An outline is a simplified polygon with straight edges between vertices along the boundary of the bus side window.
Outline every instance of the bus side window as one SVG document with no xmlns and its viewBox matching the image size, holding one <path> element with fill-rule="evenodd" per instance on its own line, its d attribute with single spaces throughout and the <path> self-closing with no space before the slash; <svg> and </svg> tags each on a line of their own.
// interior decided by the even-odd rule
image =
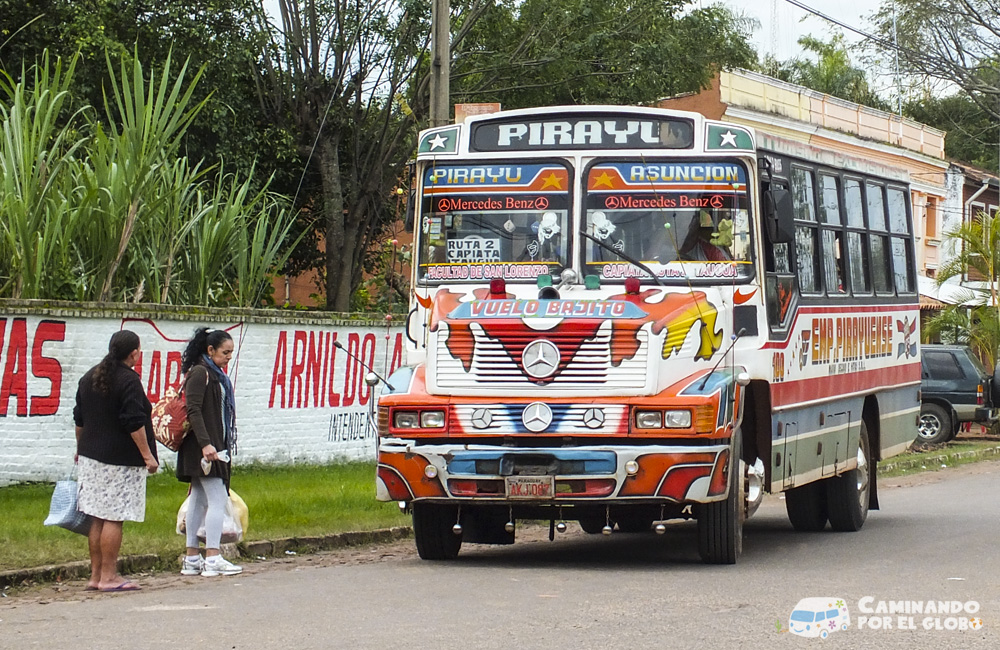
<svg viewBox="0 0 1000 650">
<path fill-rule="evenodd" d="M 908 222 L 907 205 L 908 193 L 902 188 L 888 187 L 887 192 L 887 202 L 891 239 L 891 250 L 892 264 L 895 288 L 898 294 L 913 293 L 914 289 L 913 270 L 913 255 Z"/>
<path fill-rule="evenodd" d="M 791 190 L 795 215 L 795 257 L 800 292 L 804 294 L 815 294 L 821 291 L 819 267 L 818 224 L 817 219 L 813 174 L 811 170 L 793 166 L 791 176 Z"/>
<path fill-rule="evenodd" d="M 890 272 L 890 248 L 889 239 L 885 232 L 887 230 L 885 210 L 884 185 L 867 182 L 866 187 L 866 201 L 869 228 L 872 232 L 870 236 L 871 256 L 874 286 L 876 293 L 893 293 L 893 288 L 892 276 Z"/>
<path fill-rule="evenodd" d="M 847 178 L 844 182 L 844 206 L 847 220 L 848 234 L 848 260 L 851 289 L 854 295 L 863 295 L 871 293 L 871 285 L 869 272 L 868 235 L 865 227 L 864 214 L 864 207 L 860 180 Z"/>
<path fill-rule="evenodd" d="M 828 294 L 845 294 L 847 288 L 845 283 L 842 221 L 840 211 L 840 199 L 837 177 L 829 174 L 819 174 L 819 189 L 820 193 L 819 212 L 821 225 L 822 247 L 822 257 L 826 290 Z"/>
</svg>

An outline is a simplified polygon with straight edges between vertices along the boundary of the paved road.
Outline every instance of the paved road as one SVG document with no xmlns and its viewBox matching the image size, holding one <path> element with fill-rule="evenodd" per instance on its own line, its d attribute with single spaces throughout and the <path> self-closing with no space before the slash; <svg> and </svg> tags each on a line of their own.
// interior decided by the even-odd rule
<svg viewBox="0 0 1000 650">
<path fill-rule="evenodd" d="M 417 560 L 410 540 L 379 547 L 253 563 L 241 577 L 211 579 L 151 575 L 140 579 L 145 590 L 132 594 L 100 595 L 82 593 L 82 584 L 36 589 L 0 600 L 0 648 L 323 648 L 380 649 L 397 647 L 490 649 L 567 648 L 853 648 L 1000 648 L 1000 564 L 997 553 L 1000 501 L 995 498 L 1000 462 L 985 463 L 879 483 L 883 510 L 872 513 L 861 533 L 794 533 L 787 522 L 781 500 L 770 497 L 747 526 L 744 556 L 736 567 L 704 566 L 698 561 L 692 524 L 673 526 L 667 534 L 588 536 L 574 529 L 550 544 L 540 528 L 526 533 L 527 540 L 510 547 L 466 547 L 455 563 L 430 563 Z M 983 627 L 968 631 L 925 630 L 923 624 L 947 626 L 970 614 L 912 615 L 914 630 L 899 630 L 899 614 L 891 614 L 892 629 L 870 629 L 872 617 L 859 609 L 861 599 L 872 610 L 882 601 L 975 601 Z M 776 622 L 787 628 L 789 614 L 799 599 L 816 596 L 843 598 L 851 613 L 851 627 L 824 640 L 805 639 L 777 630 Z"/>
</svg>

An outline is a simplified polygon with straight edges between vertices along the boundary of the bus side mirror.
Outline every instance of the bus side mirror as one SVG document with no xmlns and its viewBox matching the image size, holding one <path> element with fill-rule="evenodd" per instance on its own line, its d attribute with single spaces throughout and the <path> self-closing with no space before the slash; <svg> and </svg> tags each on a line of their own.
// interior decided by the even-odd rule
<svg viewBox="0 0 1000 650">
<path fill-rule="evenodd" d="M 764 191 L 763 200 L 763 207 L 768 237 L 772 244 L 781 243 L 791 243 L 794 239 L 794 219 L 792 202 L 790 192 L 785 189 L 775 188 Z"/>
</svg>

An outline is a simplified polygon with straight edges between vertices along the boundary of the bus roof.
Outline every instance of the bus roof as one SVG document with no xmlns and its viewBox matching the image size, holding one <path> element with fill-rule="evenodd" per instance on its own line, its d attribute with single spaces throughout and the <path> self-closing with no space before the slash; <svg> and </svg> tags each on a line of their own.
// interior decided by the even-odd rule
<svg viewBox="0 0 1000 650">
<path fill-rule="evenodd" d="M 698 113 L 647 107 L 598 105 L 594 106 L 562 106 L 521 109 L 468 117 L 465 122 L 421 131 L 418 144 L 418 159 L 439 159 L 443 157 L 477 155 L 557 153 L 609 150 L 650 153 L 658 151 L 723 154 L 729 153 L 753 154 L 755 150 L 755 135 L 751 128 L 707 119 Z"/>
</svg>

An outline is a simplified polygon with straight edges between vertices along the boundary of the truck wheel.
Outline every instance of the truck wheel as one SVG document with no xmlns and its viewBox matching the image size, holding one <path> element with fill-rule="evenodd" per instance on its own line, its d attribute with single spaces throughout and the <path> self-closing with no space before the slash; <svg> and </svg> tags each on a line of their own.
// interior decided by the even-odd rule
<svg viewBox="0 0 1000 650">
<path fill-rule="evenodd" d="M 802 532 L 818 532 L 825 528 L 828 517 L 826 489 L 822 481 L 818 481 L 784 491 L 786 511 L 790 522 L 795 530 Z"/>
<path fill-rule="evenodd" d="M 945 442 L 951 437 L 953 424 L 949 415 L 941 406 L 931 403 L 922 404 L 920 414 L 916 441 L 923 444 L 937 444 Z"/>
<path fill-rule="evenodd" d="M 832 530 L 852 532 L 860 530 L 865 522 L 869 509 L 874 465 L 871 461 L 870 446 L 866 422 L 862 420 L 857 459 L 857 468 L 835 477 L 826 480 L 828 512 Z"/>
<path fill-rule="evenodd" d="M 457 507 L 431 503 L 415 502 L 412 506 L 412 516 L 414 536 L 418 553 L 421 559 L 428 560 L 448 560 L 453 559 L 458 555 L 462 542 L 462 536 L 453 533 L 453 527 L 457 521 L 458 513 Z"/>
<path fill-rule="evenodd" d="M 741 432 L 734 432 L 729 469 L 729 489 L 727 499 L 698 505 L 696 509 L 699 554 L 703 562 L 710 564 L 735 564 L 742 551 L 743 536 L 745 467 L 741 458 L 742 446 Z"/>
</svg>

